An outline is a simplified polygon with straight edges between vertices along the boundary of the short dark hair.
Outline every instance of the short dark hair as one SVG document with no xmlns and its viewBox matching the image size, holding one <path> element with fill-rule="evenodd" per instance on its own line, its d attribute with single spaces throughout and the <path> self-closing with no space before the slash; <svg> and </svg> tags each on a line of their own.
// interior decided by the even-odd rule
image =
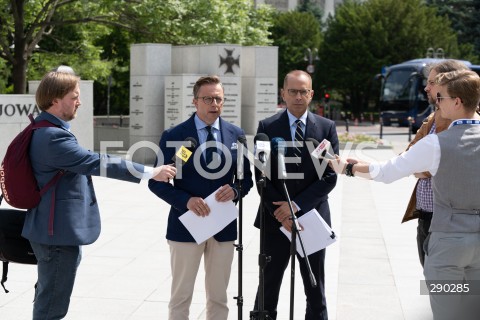
<svg viewBox="0 0 480 320">
<path fill-rule="evenodd" d="M 223 91 L 223 85 L 219 77 L 215 75 L 210 75 L 208 76 L 200 77 L 196 82 L 193 88 L 193 94 L 195 99 L 199 98 L 198 97 L 198 93 L 201 87 L 205 85 L 215 84 L 219 84 L 221 85 Z"/>
</svg>

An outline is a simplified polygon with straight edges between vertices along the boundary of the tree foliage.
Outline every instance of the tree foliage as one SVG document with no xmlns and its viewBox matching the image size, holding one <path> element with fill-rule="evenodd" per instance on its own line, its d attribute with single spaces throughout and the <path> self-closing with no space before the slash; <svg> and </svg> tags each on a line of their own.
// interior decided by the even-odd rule
<svg viewBox="0 0 480 320">
<path fill-rule="evenodd" d="M 256 10 L 251 0 L 102 0 L 95 1 L 82 0 L 0 0 L 0 58 L 4 60 L 0 65 L 0 71 L 4 79 L 13 82 L 13 93 L 26 93 L 26 79 L 37 79 L 47 71 L 60 64 L 67 64 L 73 67 L 82 77 L 95 80 L 95 93 L 100 95 L 100 101 L 105 101 L 106 83 L 110 75 L 114 78 L 112 92 L 114 96 L 117 92 L 122 96 L 115 101 L 122 104 L 118 107 L 124 111 L 128 108 L 128 85 L 129 51 L 131 43 L 150 42 L 180 44 L 233 43 L 244 45 L 266 45 L 272 42 L 268 37 L 272 11 L 269 6 L 261 6 Z M 0 83 L 0 92 L 7 91 L 8 84 Z"/>
<path fill-rule="evenodd" d="M 273 10 L 268 6 L 259 6 L 256 10 L 251 0 L 192 0 L 188 1 L 178 0 L 142 0 L 141 5 L 128 7 L 124 11 L 125 16 L 134 21 L 134 29 L 138 31 L 137 36 L 147 40 L 162 43 L 170 43 L 176 45 L 182 45 L 216 43 L 232 43 L 244 45 L 266 45 L 271 42 L 268 38 L 268 30 Z"/>
<path fill-rule="evenodd" d="M 452 24 L 452 28 L 457 32 L 460 50 L 470 57 L 467 59 L 475 63 L 479 63 L 480 49 L 480 26 L 478 23 L 478 17 L 480 13 L 480 0 L 427 0 L 426 3 L 438 9 L 439 15 L 444 15 L 448 17 Z M 474 54 L 472 55 L 472 50 Z"/>
<path fill-rule="evenodd" d="M 129 91 L 124 89 L 129 87 L 130 44 L 135 43 L 169 43 L 175 45 L 183 45 L 217 43 L 234 43 L 242 45 L 269 45 L 271 41 L 268 36 L 273 12 L 272 8 L 267 6 L 260 6 L 256 10 L 250 0 L 193 0 L 189 1 L 167 0 L 142 0 L 141 5 L 126 7 L 119 4 L 118 10 L 122 12 L 123 19 L 131 20 L 131 29 L 113 27 L 111 33 L 97 39 L 95 43 L 102 48 L 101 59 L 114 62 L 111 69 L 112 89 L 111 104 L 116 107 L 113 112 L 120 114 L 128 114 L 129 100 Z M 105 80 L 95 85 L 96 113 L 105 114 L 107 109 L 107 84 Z"/>
<path fill-rule="evenodd" d="M 35 55 L 35 66 L 46 65 L 54 60 L 65 61 L 70 61 L 72 66 L 78 66 L 77 70 L 81 70 L 81 63 L 89 62 L 84 69 L 91 71 L 86 75 L 99 74 L 104 66 L 100 63 L 94 63 L 98 57 L 98 48 L 93 47 L 90 40 L 100 33 L 107 32 L 105 28 L 86 24 L 92 22 L 105 25 L 123 25 L 116 14 L 109 9 L 110 4 L 116 2 L 112 0 L 97 2 L 82 0 L 48 0 L 44 1 L 36 0 L 31 1 L 19 0 L 0 0 L 0 58 L 4 59 L 12 68 L 11 75 L 15 93 L 25 93 L 26 87 L 27 72 L 33 75 L 44 70 L 38 71 L 29 69 L 29 64 Z M 49 37 L 51 41 L 41 41 Z"/>
<path fill-rule="evenodd" d="M 366 109 L 369 91 L 374 75 L 380 72 L 382 66 L 399 63 L 411 59 L 423 57 L 429 47 L 444 49 L 447 56 L 454 58 L 461 58 L 457 42 L 456 33 L 451 30 L 449 19 L 437 15 L 436 9 L 429 7 L 421 0 L 370 0 L 362 3 L 350 0 L 346 0 L 343 5 L 337 7 L 335 17 L 329 18 L 324 43 L 320 51 L 323 80 L 328 87 L 337 89 L 351 105 L 353 113 L 358 113 Z"/>
<path fill-rule="evenodd" d="M 272 31 L 273 45 L 279 46 L 279 71 L 278 73 L 279 87 L 283 87 L 283 80 L 285 76 L 289 71 L 297 69 L 305 70 L 308 63 L 304 60 L 307 48 L 313 49 L 319 49 L 323 39 L 321 30 L 321 26 L 319 22 L 312 13 L 307 12 L 289 11 L 291 12 L 279 13 L 275 16 Z"/>
</svg>

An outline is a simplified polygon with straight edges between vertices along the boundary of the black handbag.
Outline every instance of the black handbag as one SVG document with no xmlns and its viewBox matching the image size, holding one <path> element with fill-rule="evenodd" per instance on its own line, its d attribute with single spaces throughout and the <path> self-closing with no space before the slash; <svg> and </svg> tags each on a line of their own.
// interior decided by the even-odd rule
<svg viewBox="0 0 480 320">
<path fill-rule="evenodd" d="M 29 241 L 21 236 L 26 214 L 27 211 L 7 208 L 0 208 L 0 259 L 3 263 L 3 268 L 1 284 L 7 294 L 8 291 L 3 284 L 7 281 L 8 267 L 10 262 L 16 263 L 36 265 L 37 261 Z"/>
</svg>

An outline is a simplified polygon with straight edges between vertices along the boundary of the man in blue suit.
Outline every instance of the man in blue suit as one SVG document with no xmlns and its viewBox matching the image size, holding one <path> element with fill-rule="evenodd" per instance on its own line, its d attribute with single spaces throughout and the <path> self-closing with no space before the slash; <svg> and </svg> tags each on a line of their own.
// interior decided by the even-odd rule
<svg viewBox="0 0 480 320">
<path fill-rule="evenodd" d="M 303 71 L 296 70 L 289 73 L 285 78 L 281 95 L 287 106 L 287 110 L 259 122 L 257 133 L 263 133 L 272 138 L 279 137 L 289 142 L 299 141 L 303 142 L 310 137 L 320 142 L 324 139 L 329 140 L 335 154 L 338 154 L 338 139 L 334 122 L 309 112 L 308 107 L 313 97 L 312 80 L 309 74 Z M 278 166 L 275 157 L 271 157 L 271 178 L 266 180 L 263 205 L 265 228 L 265 255 L 272 258 L 265 268 L 264 305 L 272 319 L 276 319 L 279 294 L 284 272 L 289 262 L 290 254 L 290 241 L 280 230 L 281 225 L 291 232 L 292 226 L 291 213 L 283 187 L 283 181 L 278 178 Z M 337 176 L 330 167 L 324 165 L 325 171 L 317 173 L 314 163 L 318 159 L 312 159 L 305 143 L 297 149 L 293 147 L 288 147 L 286 157 L 290 157 L 293 162 L 297 156 L 297 163 L 290 162 L 286 164 L 287 176 L 285 181 L 295 215 L 298 217 L 315 208 L 330 226 L 331 221 L 328 200 L 328 195 L 336 185 Z M 306 320 L 328 320 L 324 287 L 324 267 L 325 249 L 308 256 L 314 276 L 318 285 L 314 289 L 311 285 L 308 270 L 304 259 L 297 255 L 306 295 Z M 289 174 L 302 175 L 302 178 L 288 178 Z M 259 210 L 255 224 L 259 228 L 259 215 L 263 211 Z M 258 291 L 254 309 L 258 310 Z M 256 169 L 256 176 L 260 173 Z"/>
<path fill-rule="evenodd" d="M 93 243 L 100 235 L 100 217 L 91 176 L 96 175 L 132 182 L 140 182 L 141 178 L 153 178 L 162 181 L 167 181 L 176 174 L 176 169 L 169 166 L 152 168 L 118 159 L 112 159 L 108 156 L 95 153 L 81 147 L 70 130 L 69 121 L 73 120 L 80 105 L 80 97 L 79 78 L 72 71 L 51 71 L 42 78 L 36 93 L 36 103 L 42 111 L 35 121 L 46 120 L 57 126 L 37 129 L 33 134 L 30 147 L 30 157 L 34 173 L 40 189 L 47 184 L 58 172 L 62 172 L 59 180 L 43 196 L 38 206 L 28 211 L 26 217 L 22 235 L 29 240 L 38 261 L 38 278 L 33 311 L 33 320 L 44 320 L 63 319 L 67 314 L 75 279 L 76 271 L 81 259 L 81 246 Z"/>
<path fill-rule="evenodd" d="M 253 184 L 249 161 L 245 158 L 244 167 L 244 176 L 241 195 L 233 182 L 236 170 L 237 148 L 237 139 L 245 134 L 243 130 L 227 122 L 220 117 L 225 99 L 223 86 L 218 76 L 199 77 L 193 89 L 193 103 L 197 110 L 188 120 L 164 132 L 160 141 L 160 148 L 165 164 L 173 158 L 176 150 L 169 142 L 182 142 L 191 137 L 200 144 L 188 161 L 182 167 L 182 175 L 175 177 L 172 184 L 150 180 L 149 185 L 151 191 L 171 205 L 166 236 L 170 247 L 172 278 L 171 296 L 169 304 L 169 320 L 188 320 L 196 276 L 202 256 L 204 257 L 205 273 L 205 285 L 207 301 L 206 312 L 206 320 L 228 319 L 227 292 L 234 252 L 233 243 L 237 236 L 236 219 L 219 232 L 201 244 L 197 244 L 192 236 L 178 218 L 189 209 L 202 218 L 211 212 L 204 199 L 214 192 L 216 200 L 222 202 L 235 201 L 247 194 Z"/>
</svg>

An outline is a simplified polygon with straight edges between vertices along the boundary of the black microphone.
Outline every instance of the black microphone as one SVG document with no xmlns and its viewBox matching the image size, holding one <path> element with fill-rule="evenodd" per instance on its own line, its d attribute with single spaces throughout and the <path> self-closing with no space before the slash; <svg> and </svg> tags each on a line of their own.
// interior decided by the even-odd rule
<svg viewBox="0 0 480 320">
<path fill-rule="evenodd" d="M 314 148 L 317 148 L 320 143 L 318 142 L 319 141 L 313 138 L 307 138 L 306 141 L 308 141 L 312 142 Z"/>
<path fill-rule="evenodd" d="M 285 163 L 286 143 L 284 139 L 280 137 L 276 137 L 272 139 L 272 145 L 273 153 L 277 156 L 278 174 L 278 179 L 285 180 L 287 177 L 287 175 Z"/>
<path fill-rule="evenodd" d="M 174 155 L 171 160 L 174 166 L 177 162 L 177 158 L 181 160 L 181 165 L 184 165 L 189 159 L 193 153 L 197 145 L 197 142 L 195 138 L 191 137 L 187 137 L 182 144 L 182 145 Z"/>
<path fill-rule="evenodd" d="M 237 138 L 237 179 L 239 180 L 243 180 L 244 178 L 244 153 L 246 148 L 246 144 L 247 142 L 246 137 L 242 135 Z"/>
</svg>

